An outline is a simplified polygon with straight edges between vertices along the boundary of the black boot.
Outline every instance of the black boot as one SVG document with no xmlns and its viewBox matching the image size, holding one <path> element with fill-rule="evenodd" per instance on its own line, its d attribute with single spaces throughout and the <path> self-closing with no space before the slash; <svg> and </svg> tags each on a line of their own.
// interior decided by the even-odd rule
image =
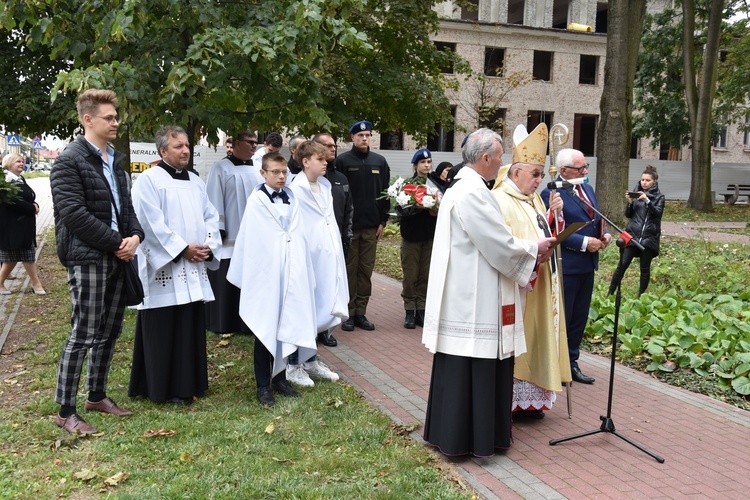
<svg viewBox="0 0 750 500">
<path fill-rule="evenodd" d="M 415 320 L 415 314 L 413 310 L 408 310 L 410 311 L 406 311 L 406 313 L 404 323 L 404 328 L 409 329 L 415 329 L 416 325 Z"/>
<path fill-rule="evenodd" d="M 415 319 L 416 325 L 420 326 L 424 326 L 425 309 L 419 310 L 420 309 L 416 310 Z"/>
</svg>

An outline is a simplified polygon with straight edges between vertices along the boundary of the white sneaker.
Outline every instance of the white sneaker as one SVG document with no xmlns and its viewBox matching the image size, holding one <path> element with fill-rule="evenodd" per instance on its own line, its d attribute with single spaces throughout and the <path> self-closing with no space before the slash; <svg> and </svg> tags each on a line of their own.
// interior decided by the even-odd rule
<svg viewBox="0 0 750 500">
<path fill-rule="evenodd" d="M 305 370 L 311 377 L 315 378 L 324 379 L 328 380 L 335 381 L 339 380 L 339 375 L 334 372 L 329 368 L 322 362 L 318 360 L 312 362 L 305 362 L 303 365 Z"/>
<path fill-rule="evenodd" d="M 305 370 L 302 365 L 287 365 L 286 370 L 286 375 L 287 381 L 293 384 L 304 387 L 310 387 L 314 386 L 314 383 Z"/>
</svg>

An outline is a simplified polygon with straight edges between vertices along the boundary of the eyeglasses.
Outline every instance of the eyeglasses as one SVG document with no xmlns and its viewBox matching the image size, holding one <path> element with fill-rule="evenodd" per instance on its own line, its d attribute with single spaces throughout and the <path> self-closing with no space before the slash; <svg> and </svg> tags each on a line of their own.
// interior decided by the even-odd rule
<svg viewBox="0 0 750 500">
<path fill-rule="evenodd" d="M 112 124 L 121 122 L 121 118 L 119 114 L 115 114 L 117 115 L 112 115 L 102 116 L 92 115 L 96 117 L 103 119 L 109 123 Z"/>
<path fill-rule="evenodd" d="M 243 139 L 239 139 L 239 141 L 244 142 L 252 146 L 257 146 L 258 142 L 255 140 Z"/>
<path fill-rule="evenodd" d="M 322 145 L 326 147 L 331 149 L 335 149 L 336 148 L 336 144 L 334 143 L 327 144 L 323 143 L 319 143 Z"/>
<path fill-rule="evenodd" d="M 284 176 L 288 175 L 289 172 L 287 168 L 287 170 L 269 170 L 264 168 L 263 170 L 267 172 L 275 177 Z"/>
<path fill-rule="evenodd" d="M 533 178 L 539 178 L 543 179 L 545 177 L 545 173 L 540 171 L 531 171 L 518 168 L 520 170 L 531 174 Z"/>
<path fill-rule="evenodd" d="M 580 171 L 579 172 L 584 169 L 588 169 L 590 164 L 586 163 L 582 166 L 580 167 L 566 166 L 561 168 L 565 168 L 578 171 Z"/>
</svg>

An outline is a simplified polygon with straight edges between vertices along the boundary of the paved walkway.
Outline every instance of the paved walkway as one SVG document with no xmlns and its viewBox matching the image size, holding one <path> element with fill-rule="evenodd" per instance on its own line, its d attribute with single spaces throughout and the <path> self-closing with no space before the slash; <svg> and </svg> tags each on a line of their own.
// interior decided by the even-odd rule
<svg viewBox="0 0 750 500">
<path fill-rule="evenodd" d="M 581 361 L 586 373 L 597 378 L 595 385 L 573 384 L 573 417 L 568 419 L 566 395 L 562 394 L 553 410 L 543 420 L 516 424 L 513 429 L 514 445 L 508 452 L 490 459 L 457 459 L 451 461 L 468 483 L 486 498 L 664 498 L 701 497 L 748 498 L 750 487 L 747 460 L 750 443 L 750 413 L 706 397 L 666 385 L 648 375 L 620 366 L 616 367 L 612 416 L 618 432 L 665 458 L 667 462 L 660 464 L 636 448 L 606 432 L 551 446 L 549 440 L 598 429 L 601 424 L 599 416 L 606 413 L 610 360 L 582 353 Z M 375 331 L 336 332 L 339 347 L 321 349 L 322 356 L 396 422 L 402 424 L 421 424 L 411 436 L 420 441 L 428 394 L 432 357 L 421 343 L 421 329 L 407 330 L 402 328 L 403 316 L 399 282 L 377 274 L 373 279 L 373 295 L 367 316 L 378 326 Z M 14 272 L 18 279 L 7 282 L 14 295 L 0 297 L 0 350 L 5 341 L 24 293 L 29 290 L 27 278 L 21 266 Z M 48 180 L 32 178 L 31 183 L 41 207 L 38 224 L 39 232 L 52 222 L 52 207 Z M 664 233 L 695 238 L 695 224 L 663 223 Z M 707 233 L 703 229 L 697 233 L 718 241 L 750 242 L 749 238 L 725 233 Z"/>
<path fill-rule="evenodd" d="M 584 371 L 598 379 L 594 385 L 572 384 L 573 417 L 568 419 L 566 395 L 562 394 L 553 410 L 543 420 L 513 424 L 514 445 L 508 452 L 490 459 L 465 459 L 451 460 L 472 487 L 488 498 L 681 498 L 686 496 L 736 498 L 747 498 L 750 493 L 747 459 L 750 446 L 750 413 L 712 399 L 664 384 L 648 375 L 618 365 L 615 372 L 612 418 L 618 432 L 664 458 L 666 463 L 660 464 L 641 451 L 611 434 L 602 433 L 551 446 L 549 440 L 600 429 L 599 416 L 606 414 L 610 360 L 583 353 L 581 360 Z M 321 349 L 323 357 L 398 423 L 421 425 L 412 435 L 420 441 L 428 394 L 432 357 L 421 343 L 421 328 L 406 330 L 402 328 L 403 316 L 399 282 L 376 274 L 368 316 L 377 326 L 375 331 L 336 332 L 339 347 Z"/>
</svg>

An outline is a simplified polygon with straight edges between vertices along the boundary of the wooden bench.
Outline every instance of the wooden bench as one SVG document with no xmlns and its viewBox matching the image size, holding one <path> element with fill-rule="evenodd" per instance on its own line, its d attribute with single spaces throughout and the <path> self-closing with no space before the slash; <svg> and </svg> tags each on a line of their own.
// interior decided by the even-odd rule
<svg viewBox="0 0 750 500">
<path fill-rule="evenodd" d="M 735 204 L 738 200 L 740 198 L 744 196 L 748 197 L 748 203 L 750 203 L 750 185 L 740 184 L 728 184 L 726 190 L 728 192 L 720 194 L 724 197 L 724 202 L 728 204 Z"/>
</svg>

